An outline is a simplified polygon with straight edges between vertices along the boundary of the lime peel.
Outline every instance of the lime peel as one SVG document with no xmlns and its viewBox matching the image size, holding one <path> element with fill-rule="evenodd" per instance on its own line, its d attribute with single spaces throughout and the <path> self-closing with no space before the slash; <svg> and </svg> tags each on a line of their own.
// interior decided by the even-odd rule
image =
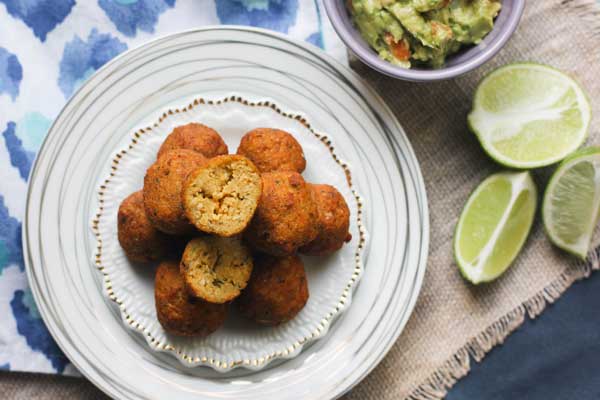
<svg viewBox="0 0 600 400">
<path fill-rule="evenodd" d="M 550 180 L 544 196 L 542 212 L 545 230 L 551 241 L 557 246 L 585 260 L 588 253 L 593 233 L 600 214 L 600 147 L 591 147 L 580 150 L 563 161 L 554 173 Z M 590 166 L 593 176 L 585 176 L 580 172 L 586 166 Z M 570 240 L 573 235 L 577 236 L 575 240 Z M 588 192 L 593 189 L 593 193 Z"/>
<path fill-rule="evenodd" d="M 468 117 L 469 127 L 477 136 L 482 146 L 489 156 L 499 163 L 513 168 L 524 169 L 546 166 L 560 161 L 579 147 L 586 140 L 591 116 L 591 106 L 584 92 L 573 79 L 552 67 L 533 63 L 517 63 L 504 66 L 493 71 L 480 82 L 475 93 L 472 110 Z"/>
<path fill-rule="evenodd" d="M 533 221 L 537 199 L 537 190 L 529 172 L 514 173 L 510 172 L 495 174 L 489 177 L 480 184 L 470 197 L 465 206 L 458 223 L 455 235 L 454 246 L 455 257 L 461 273 L 466 279 L 476 284 L 493 280 L 502 274 L 511 264 L 518 254 L 527 237 Z M 477 229 L 465 232 L 464 225 L 468 219 L 474 217 L 471 213 L 487 215 L 498 214 L 498 210 L 489 210 L 481 209 L 481 204 L 500 204 L 484 201 L 478 205 L 482 198 L 494 193 L 483 193 L 499 181 L 510 184 L 510 194 L 501 213 L 499 220 L 495 221 L 495 225 L 484 246 L 479 249 L 477 255 L 469 260 L 465 260 L 461 246 L 470 245 L 471 239 L 480 239 L 480 234 Z M 507 229 L 518 234 L 508 242 L 506 237 L 500 239 Z M 517 207 L 521 208 L 525 207 L 525 213 L 513 214 L 517 202 L 521 202 Z M 467 238 L 468 242 L 462 242 L 462 234 Z M 498 245 L 502 246 L 508 243 L 505 249 L 498 249 Z M 481 223 L 489 223 L 484 216 Z M 512 223 L 513 227 L 507 227 Z M 473 225 L 466 229 L 472 229 Z M 515 226 L 520 229 L 515 230 Z M 496 256 L 496 260 L 491 259 Z"/>
</svg>

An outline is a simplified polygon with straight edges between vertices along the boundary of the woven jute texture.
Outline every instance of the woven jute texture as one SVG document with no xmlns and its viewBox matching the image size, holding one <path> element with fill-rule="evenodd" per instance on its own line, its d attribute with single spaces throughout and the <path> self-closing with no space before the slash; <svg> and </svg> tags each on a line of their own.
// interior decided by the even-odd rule
<svg viewBox="0 0 600 400">
<path fill-rule="evenodd" d="M 503 169 L 486 156 L 474 135 L 469 132 L 466 119 L 477 84 L 483 76 L 499 66 L 516 61 L 540 62 L 559 68 L 577 80 L 587 92 L 592 102 L 593 117 L 588 144 L 600 143 L 600 47 L 600 9 L 593 0 L 530 0 L 518 30 L 501 53 L 483 67 L 458 79 L 432 84 L 418 84 L 396 81 L 371 71 L 357 63 L 352 63 L 353 68 L 369 81 L 388 103 L 405 129 L 419 159 L 427 188 L 431 219 L 431 242 L 426 276 L 416 308 L 403 333 L 383 362 L 346 397 L 350 399 L 440 399 L 457 380 L 468 373 L 472 359 L 480 361 L 491 348 L 500 343 L 529 316 L 534 317 L 543 311 L 546 305 L 554 301 L 576 280 L 587 276 L 598 267 L 597 252 L 591 253 L 587 263 L 579 262 L 552 247 L 544 234 L 539 211 L 530 236 L 522 252 L 512 267 L 498 281 L 475 287 L 463 281 L 453 260 L 452 241 L 454 230 L 462 208 L 472 190 L 488 175 Z M 541 197 L 553 166 L 533 173 Z"/>
<path fill-rule="evenodd" d="M 372 84 L 394 111 L 409 136 L 420 162 L 427 188 L 431 218 L 431 244 L 426 276 L 416 308 L 402 335 L 380 365 L 345 397 L 349 400 L 424 399 L 441 399 L 457 380 L 468 373 L 472 359 L 480 361 L 491 348 L 499 344 L 528 317 L 534 317 L 543 311 L 546 305 L 556 300 L 576 280 L 587 276 L 598 267 L 598 252 L 593 252 L 586 263 L 579 262 L 552 247 L 544 235 L 539 215 L 523 251 L 511 269 L 495 282 L 475 287 L 462 280 L 454 263 L 451 246 L 453 231 L 461 210 L 469 194 L 485 177 L 501 169 L 484 154 L 474 135 L 468 131 L 466 120 L 474 90 L 481 77 L 498 66 L 515 61 L 534 61 L 548 64 L 567 72 L 581 84 L 590 96 L 594 114 L 600 112 L 600 10 L 593 0 L 530 0 L 519 28 L 503 51 L 483 67 L 456 80 L 430 84 L 405 83 L 382 76 L 356 63 L 352 67 Z M 100 391 L 82 379 L 22 374 L 1 373 L 0 378 L 0 399 L 105 398 Z M 533 172 L 541 195 L 553 168 Z M 600 118 L 593 118 L 588 144 L 600 143 Z"/>
</svg>

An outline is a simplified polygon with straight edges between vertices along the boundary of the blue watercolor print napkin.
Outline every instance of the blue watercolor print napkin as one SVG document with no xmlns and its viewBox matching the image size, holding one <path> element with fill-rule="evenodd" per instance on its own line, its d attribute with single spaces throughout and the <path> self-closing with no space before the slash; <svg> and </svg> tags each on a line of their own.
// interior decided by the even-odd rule
<svg viewBox="0 0 600 400">
<path fill-rule="evenodd" d="M 206 25 L 225 24 L 251 25 L 286 33 L 297 39 L 307 41 L 326 50 L 342 62 L 346 61 L 345 49 L 335 34 L 326 17 L 320 0 L 79 0 L 0 0 L 0 302 L 0 369 L 65 374 L 77 374 L 76 370 L 62 353 L 47 331 L 34 303 L 25 275 L 21 239 L 21 222 L 23 217 L 28 175 L 37 152 L 53 119 L 67 100 L 85 80 L 110 59 L 155 37 L 177 31 Z"/>
</svg>

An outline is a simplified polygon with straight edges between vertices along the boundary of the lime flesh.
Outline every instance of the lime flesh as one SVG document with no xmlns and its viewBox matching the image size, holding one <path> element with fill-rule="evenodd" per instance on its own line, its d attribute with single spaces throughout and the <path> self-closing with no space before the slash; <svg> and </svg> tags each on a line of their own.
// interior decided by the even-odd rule
<svg viewBox="0 0 600 400">
<path fill-rule="evenodd" d="M 588 252 L 600 209 L 600 148 L 592 147 L 582 150 L 569 157 L 557 168 L 550 181 L 546 190 L 543 203 L 543 216 L 545 229 L 552 242 L 559 247 L 584 259 Z"/>
<path fill-rule="evenodd" d="M 536 64 L 510 64 L 494 71 L 481 81 L 476 91 L 472 110 L 468 117 L 469 125 L 480 141 L 484 149 L 495 161 L 513 168 L 525 169 L 546 166 L 560 161 L 581 146 L 587 136 L 591 113 L 591 107 L 584 92 L 573 79 L 561 72 L 547 66 Z"/>
<path fill-rule="evenodd" d="M 492 175 L 481 183 L 468 200 L 459 220 L 454 239 L 454 253 L 461 274 L 468 280 L 476 284 L 493 280 L 502 274 L 511 264 L 518 254 L 524 243 L 530 230 L 534 218 L 537 200 L 537 190 L 529 172 L 516 173 L 512 172 L 505 172 Z"/>
</svg>

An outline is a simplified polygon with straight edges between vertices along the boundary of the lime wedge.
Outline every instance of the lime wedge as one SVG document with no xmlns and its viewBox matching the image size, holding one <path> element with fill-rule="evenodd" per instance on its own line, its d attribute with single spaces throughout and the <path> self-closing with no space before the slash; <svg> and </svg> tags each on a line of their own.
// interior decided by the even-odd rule
<svg viewBox="0 0 600 400">
<path fill-rule="evenodd" d="M 593 232 L 597 221 L 600 208 L 600 147 L 590 147 L 579 151 L 568 158 L 558 167 L 550 180 L 544 196 L 542 212 L 545 229 L 552 242 L 557 246 L 584 259 L 588 252 Z"/>
<path fill-rule="evenodd" d="M 524 63 L 508 65 L 495 70 L 482 80 L 476 91 L 472 110 L 468 117 L 469 126 L 479 139 L 485 151 L 498 163 L 514 168 L 527 169 L 550 165 L 561 160 L 581 146 L 587 135 L 591 114 L 591 108 L 586 96 L 575 81 L 560 71 L 544 65 Z"/>
<path fill-rule="evenodd" d="M 537 200 L 537 190 L 529 172 L 505 172 L 492 175 L 482 182 L 469 198 L 462 212 L 456 229 L 454 241 L 454 255 L 460 271 L 464 278 L 475 284 L 492 281 L 503 273 L 510 265 L 518 254 L 528 235 L 534 218 Z"/>
</svg>

